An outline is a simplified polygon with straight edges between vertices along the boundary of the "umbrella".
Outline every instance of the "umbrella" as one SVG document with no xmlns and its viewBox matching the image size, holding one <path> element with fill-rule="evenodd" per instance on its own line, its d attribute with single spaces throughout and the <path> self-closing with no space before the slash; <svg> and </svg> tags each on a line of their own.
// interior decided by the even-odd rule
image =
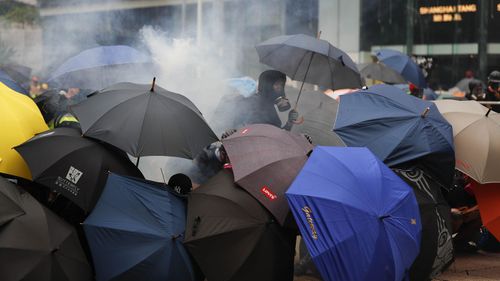
<svg viewBox="0 0 500 281">
<path fill-rule="evenodd" d="M 293 281 L 293 264 L 295 244 L 295 232 L 288 231 L 278 225 L 267 211 L 253 198 L 246 192 L 234 184 L 233 176 L 229 170 L 224 169 L 203 185 L 191 192 L 188 199 L 188 208 L 185 245 L 197 262 L 208 280 L 227 281 Z"/>
<path fill-rule="evenodd" d="M 454 156 L 452 132 L 452 128 L 439 112 L 432 102 L 425 101 L 406 94 L 395 87 L 381 84 L 348 95 L 341 96 L 340 103 L 334 130 L 348 146 L 366 146 L 390 167 L 406 162 L 419 159 L 426 163 L 430 171 L 434 173 L 445 186 L 450 185 L 454 171 Z"/>
<path fill-rule="evenodd" d="M 57 191 L 86 211 L 90 211 L 96 203 L 104 187 L 109 171 L 125 175 L 143 178 L 141 172 L 132 164 L 124 153 L 116 151 L 90 139 L 83 138 L 78 130 L 73 128 L 57 128 L 48 132 L 38 135 L 19 146 L 15 147 L 27 163 L 31 171 L 34 181 Z"/>
<path fill-rule="evenodd" d="M 421 224 L 417 202 L 411 188 L 400 179 L 366 148 L 320 147 L 316 148 L 286 194 L 288 200 L 304 240 L 314 261 L 324 280 L 403 280 L 419 251 L 421 234 Z"/>
<path fill-rule="evenodd" d="M 84 135 L 104 141 L 119 148 L 135 157 L 144 156 L 174 156 L 192 159 L 208 144 L 217 141 L 217 137 L 207 124 L 201 113 L 193 103 L 184 96 L 166 90 L 160 87 L 155 87 L 153 79 L 153 86 L 128 83 L 120 83 L 93 94 L 90 98 L 71 108 L 81 125 Z"/>
<path fill-rule="evenodd" d="M 13 63 L 11 64 L 5 64 L 1 66 L 0 65 L 0 70 L 4 71 L 7 75 L 8 75 L 15 81 L 20 84 L 26 83 L 30 80 L 32 71 L 29 67 Z"/>
<path fill-rule="evenodd" d="M 450 208 L 446 202 L 442 194 L 440 185 L 419 166 L 411 166 L 400 169 L 393 169 L 393 171 L 412 187 L 418 203 L 422 225 L 422 236 L 419 254 L 412 266 L 410 270 L 410 280 L 429 280 L 443 272 L 453 261 L 453 251 Z"/>
<path fill-rule="evenodd" d="M 500 182 L 500 174 L 498 168 L 500 161 L 500 114 L 493 112 L 476 101 L 466 101 L 440 100 L 435 102 L 436 105 L 443 116 L 453 127 L 453 131 L 455 147 L 456 168 L 480 183 L 485 183 Z"/>
<path fill-rule="evenodd" d="M 260 58 L 260 62 L 272 67 L 286 74 L 292 79 L 319 85 L 329 89 L 356 88 L 361 88 L 362 84 L 360 75 L 355 64 L 349 56 L 341 50 L 333 46 L 327 41 L 301 34 L 295 35 L 287 35 L 274 37 L 257 45 L 256 49 Z M 297 99 L 297 104 L 298 102 L 303 85 L 303 82 Z"/>
<path fill-rule="evenodd" d="M 500 240 L 500 208 L 499 204 L 500 200 L 500 183 L 484 184 L 478 184 L 477 182 L 473 182 L 472 184 L 475 197 L 478 203 L 481 219 L 482 223 L 487 229 L 490 232 L 494 235 L 497 240 Z"/>
<path fill-rule="evenodd" d="M 65 96 L 60 94 L 60 89 L 52 89 L 47 91 L 46 91 L 39 95 L 34 98 L 34 101 L 40 110 L 45 121 L 47 123 L 53 119 L 58 115 L 63 112 L 68 111 L 69 100 Z"/>
<path fill-rule="evenodd" d="M 116 83 L 130 81 L 137 81 L 138 71 L 145 76 L 152 76 L 152 69 L 153 67 L 151 58 L 147 55 L 142 53 L 131 47 L 118 45 L 116 46 L 102 46 L 86 50 L 67 60 L 56 69 L 51 75 L 47 82 L 55 83 L 62 87 L 67 88 L 72 87 L 99 90 Z"/>
<path fill-rule="evenodd" d="M 308 153 L 314 148 L 305 137 L 291 133 L 271 125 L 257 124 L 241 128 L 235 133 L 222 141 L 233 169 L 235 182 L 247 191 L 274 215 L 278 222 L 283 224 L 289 214 L 289 208 L 284 194 L 306 161 Z"/>
<path fill-rule="evenodd" d="M 97 280 L 166 280 L 187 281 L 196 280 L 189 256 L 182 243 L 185 225 L 186 209 L 184 200 L 165 189 L 164 185 L 143 180 L 110 174 L 103 193 L 94 210 L 84 222 L 84 229 L 90 246 L 95 267 Z"/>
<path fill-rule="evenodd" d="M 330 146 L 345 146 L 345 145 L 338 135 L 332 131 L 338 108 L 338 102 L 334 99 L 323 94 L 321 94 L 321 102 L 315 107 L 306 111 L 303 115 L 303 122 L 300 124 L 296 124 L 292 127 L 291 131 L 295 133 L 300 133 L 305 134 L 311 137 L 312 141 L 315 145 Z"/>
<path fill-rule="evenodd" d="M 360 74 L 364 77 L 370 79 L 378 80 L 386 83 L 393 84 L 401 84 L 406 83 L 406 79 L 399 74 L 399 73 L 383 64 L 379 63 L 370 63 L 364 67 L 360 70 Z"/>
<path fill-rule="evenodd" d="M 40 112 L 31 98 L 20 94 L 0 83 L 0 173 L 6 174 L 27 179 L 31 179 L 31 175 L 29 170 L 21 156 L 11 147 L 21 144 L 38 133 L 48 130 L 48 128 L 44 121 Z"/>
<path fill-rule="evenodd" d="M 375 53 L 379 61 L 379 62 L 394 70 L 398 73 L 408 81 L 414 84 L 420 88 L 426 88 L 427 84 L 423 73 L 419 66 L 408 56 L 405 54 L 395 50 L 386 49 L 382 49 Z"/>
<path fill-rule="evenodd" d="M 26 192 L 22 191 L 6 180 L 0 177 L 0 207 L 6 204 L 15 205 L 23 211 L 0 228 L 0 280 L 6 281 L 21 280 L 34 280 L 39 281 L 48 280 L 92 280 L 92 272 L 81 247 L 76 233 L 73 228 L 44 207 Z"/>
<path fill-rule="evenodd" d="M 0 70 L 0 83 L 16 92 L 26 95 L 28 94 L 28 91 L 22 87 L 16 82 L 6 73 L 4 71 Z"/>
</svg>

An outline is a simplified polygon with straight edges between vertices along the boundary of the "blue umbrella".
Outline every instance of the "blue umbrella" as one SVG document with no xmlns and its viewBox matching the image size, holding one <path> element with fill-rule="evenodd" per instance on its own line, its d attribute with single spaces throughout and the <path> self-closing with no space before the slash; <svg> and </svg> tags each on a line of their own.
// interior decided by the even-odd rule
<svg viewBox="0 0 500 281">
<path fill-rule="evenodd" d="M 442 117 L 434 103 L 422 100 L 407 94 L 395 87 L 381 84 L 341 97 L 334 130 L 348 146 L 367 147 L 386 164 L 391 167 L 414 160 L 422 160 L 427 168 L 445 185 L 450 184 L 453 176 L 455 159 L 454 154 L 452 126 Z"/>
<path fill-rule="evenodd" d="M 286 195 L 306 245 L 314 261 L 324 280 L 370 280 L 399 281 L 403 280 L 419 251 L 421 232 L 421 225 L 418 205 L 412 189 L 379 160 L 366 148 L 319 147 L 315 150 L 287 192 Z"/>
<path fill-rule="evenodd" d="M 158 184 L 153 182 L 110 174 L 108 178 L 104 192 L 93 211 L 84 223 L 84 229 L 90 246 L 95 267 L 97 280 L 108 280 L 116 278 L 122 280 L 166 280 L 187 281 L 196 280 L 190 259 L 182 243 L 186 217 L 186 208 L 184 200 L 178 197 Z"/>
<path fill-rule="evenodd" d="M 19 93 L 25 94 L 26 95 L 28 94 L 27 90 L 22 87 L 13 80 L 8 74 L 1 70 L 0 71 L 0 83 L 2 83 L 11 89 Z"/>
<path fill-rule="evenodd" d="M 400 74 L 408 81 L 414 84 L 420 88 L 426 88 L 427 84 L 423 73 L 419 66 L 407 55 L 398 51 L 389 49 L 383 49 L 375 53 L 379 61 Z"/>
<path fill-rule="evenodd" d="M 138 76 L 143 75 L 147 76 L 147 81 L 151 80 L 153 76 L 152 67 L 153 67 L 151 58 L 147 55 L 131 47 L 118 45 L 116 46 L 102 46 L 86 50 L 67 60 L 54 71 L 48 80 L 49 83 L 55 83 L 64 88 L 73 87 L 78 88 L 99 90 L 108 86 L 121 82 L 146 82 L 137 79 Z"/>
</svg>

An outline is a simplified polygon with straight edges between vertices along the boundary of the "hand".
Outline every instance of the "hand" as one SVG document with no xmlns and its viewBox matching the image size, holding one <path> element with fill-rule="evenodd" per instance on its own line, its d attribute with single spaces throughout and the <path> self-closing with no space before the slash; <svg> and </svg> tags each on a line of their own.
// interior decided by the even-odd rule
<svg viewBox="0 0 500 281">
<path fill-rule="evenodd" d="M 288 116 L 288 122 L 293 123 L 295 123 L 299 117 L 299 112 L 294 109 L 293 109 L 289 111 Z"/>
<path fill-rule="evenodd" d="M 230 136 L 236 132 L 238 131 L 235 129 L 229 129 L 227 130 L 221 135 L 221 139 L 224 139 Z"/>
</svg>

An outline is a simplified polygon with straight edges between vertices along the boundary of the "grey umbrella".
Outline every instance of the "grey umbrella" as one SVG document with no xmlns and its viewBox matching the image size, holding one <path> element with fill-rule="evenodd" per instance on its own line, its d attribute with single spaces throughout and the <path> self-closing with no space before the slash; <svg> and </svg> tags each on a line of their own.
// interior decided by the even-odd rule
<svg viewBox="0 0 500 281">
<path fill-rule="evenodd" d="M 407 83 L 404 77 L 403 77 L 398 73 L 385 65 L 380 63 L 370 63 L 361 69 L 360 73 L 364 77 L 370 79 L 378 80 L 386 83 L 393 84 L 405 84 Z"/>
<path fill-rule="evenodd" d="M 160 87 L 155 87 L 153 81 L 153 86 L 129 83 L 119 83 L 93 94 L 90 98 L 70 108 L 81 123 L 82 131 L 85 136 L 95 138 L 113 145 L 135 157 L 146 156 L 173 156 L 192 159 L 207 145 L 217 140 L 217 137 L 208 125 L 197 107 L 185 96 L 168 91 Z"/>
<path fill-rule="evenodd" d="M 347 54 L 341 50 L 333 46 L 327 41 L 301 34 L 274 37 L 257 45 L 256 48 L 261 62 L 287 74 L 292 79 L 318 85 L 331 89 L 354 88 L 360 88 L 362 84 L 360 75 L 355 64 Z M 300 92 L 297 101 L 300 97 Z"/>
<path fill-rule="evenodd" d="M 4 204 L 17 205 L 17 208 L 10 209 L 17 214 L 6 223 L 0 226 L 0 280 L 4 281 L 19 280 L 34 280 L 38 281 L 51 280 L 92 280 L 92 272 L 81 247 L 76 233 L 73 228 L 35 200 L 31 195 L 23 191 L 5 179 L 0 177 L 0 206 L 4 206 Z M 18 213 L 20 208 L 23 213 Z"/>
</svg>

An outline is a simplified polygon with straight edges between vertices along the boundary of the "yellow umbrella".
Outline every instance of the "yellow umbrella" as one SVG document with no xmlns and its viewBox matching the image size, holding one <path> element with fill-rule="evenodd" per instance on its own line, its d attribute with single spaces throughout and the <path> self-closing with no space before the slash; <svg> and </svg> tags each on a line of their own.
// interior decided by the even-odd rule
<svg viewBox="0 0 500 281">
<path fill-rule="evenodd" d="M 454 142 L 455 146 L 456 169 L 468 175 L 478 182 L 483 184 L 490 183 L 500 183 L 500 115 L 492 111 L 475 101 L 466 101 L 441 100 L 434 102 L 443 116 L 453 127 Z"/>
<path fill-rule="evenodd" d="M 0 173 L 31 179 L 31 174 L 23 158 L 12 148 L 23 143 L 38 133 L 49 130 L 36 104 L 28 97 L 14 91 L 2 83 L 0 83 Z"/>
</svg>

